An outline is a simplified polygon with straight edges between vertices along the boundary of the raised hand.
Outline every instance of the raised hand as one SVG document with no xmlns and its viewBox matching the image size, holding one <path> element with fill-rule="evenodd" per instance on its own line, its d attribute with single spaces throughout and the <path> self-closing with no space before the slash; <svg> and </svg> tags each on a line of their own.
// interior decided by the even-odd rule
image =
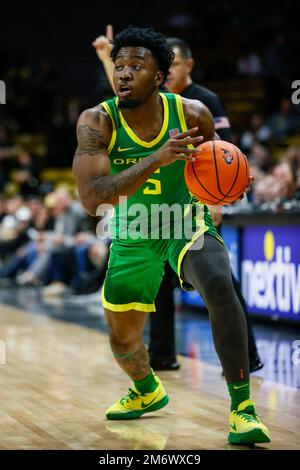
<svg viewBox="0 0 300 470">
<path fill-rule="evenodd" d="M 113 26 L 110 24 L 106 26 L 106 35 L 101 35 L 99 36 L 93 41 L 92 46 L 95 48 L 98 58 L 103 62 L 108 59 L 110 59 L 110 55 L 113 45 L 112 46 L 113 36 Z"/>
</svg>

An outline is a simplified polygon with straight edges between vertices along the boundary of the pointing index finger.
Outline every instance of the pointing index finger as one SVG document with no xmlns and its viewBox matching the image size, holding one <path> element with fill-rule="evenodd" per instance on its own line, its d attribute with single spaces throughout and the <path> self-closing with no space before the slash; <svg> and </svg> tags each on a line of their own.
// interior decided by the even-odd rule
<svg viewBox="0 0 300 470">
<path fill-rule="evenodd" d="M 106 27 L 106 36 L 109 40 L 113 40 L 113 26 L 112 24 L 108 24 Z"/>
</svg>

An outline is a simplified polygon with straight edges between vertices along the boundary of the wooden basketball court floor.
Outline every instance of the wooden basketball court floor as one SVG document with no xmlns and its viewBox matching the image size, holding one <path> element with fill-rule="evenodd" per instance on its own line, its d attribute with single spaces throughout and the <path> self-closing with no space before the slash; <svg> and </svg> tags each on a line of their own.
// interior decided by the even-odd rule
<svg viewBox="0 0 300 470">
<path fill-rule="evenodd" d="M 53 319 L 45 315 L 34 315 L 6 305 L 0 305 L 0 423 L 0 449 L 141 449 L 145 450 L 164 449 L 222 449 L 239 450 L 247 448 L 227 445 L 229 403 L 225 381 L 221 378 L 220 368 L 191 358 L 179 357 L 182 364 L 180 371 L 159 373 L 170 396 L 170 404 L 159 412 L 146 415 L 136 420 L 126 421 L 107 421 L 104 415 L 106 408 L 127 392 L 130 381 L 115 363 L 110 350 L 106 334 L 75 324 Z M 271 430 L 272 443 L 256 446 L 260 449 L 300 449 L 300 390 L 252 377 L 252 394 L 261 417 Z"/>
</svg>

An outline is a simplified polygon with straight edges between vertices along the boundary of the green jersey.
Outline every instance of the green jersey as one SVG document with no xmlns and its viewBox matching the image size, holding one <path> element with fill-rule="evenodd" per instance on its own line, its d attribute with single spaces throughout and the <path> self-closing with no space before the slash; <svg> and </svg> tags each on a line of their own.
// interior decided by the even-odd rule
<svg viewBox="0 0 300 470">
<path fill-rule="evenodd" d="M 158 213 L 162 204 L 170 206 L 174 204 L 181 207 L 183 213 L 190 203 L 201 205 L 206 214 L 208 209 L 192 197 L 187 188 L 184 177 L 185 161 L 179 160 L 169 165 L 160 168 L 143 183 L 134 194 L 115 208 L 114 215 L 110 222 L 110 228 L 113 233 L 112 239 L 124 238 L 133 240 L 129 233 L 129 226 L 133 224 L 135 220 L 144 220 L 146 224 L 141 231 L 144 238 L 152 238 L 153 228 L 150 219 Z M 108 149 L 112 176 L 130 167 L 156 151 L 171 137 L 187 130 L 182 104 L 182 100 L 179 95 L 168 93 L 160 93 L 163 106 L 163 124 L 157 137 L 150 142 L 143 141 L 136 135 L 126 122 L 121 110 L 118 106 L 118 97 L 101 103 L 110 116 L 112 121 L 113 131 Z M 176 215 L 171 215 L 171 225 L 176 225 Z"/>
<path fill-rule="evenodd" d="M 222 241 L 215 228 L 207 207 L 191 196 L 185 183 L 184 174 L 185 160 L 178 160 L 170 165 L 160 168 L 126 201 L 115 208 L 114 216 L 110 223 L 112 241 L 107 273 L 102 291 L 102 302 L 104 307 L 112 311 L 125 312 L 133 309 L 146 312 L 156 311 L 154 303 L 164 272 L 165 263 L 167 260 L 179 277 L 181 286 L 189 290 L 194 288 L 185 283 L 181 276 L 181 264 L 188 249 L 201 249 L 205 232 Z M 146 142 L 140 139 L 127 124 L 118 105 L 118 97 L 101 104 L 111 116 L 113 130 L 108 150 L 111 164 L 111 174 L 116 174 L 128 168 L 158 150 L 170 137 L 187 130 L 180 95 L 160 93 L 164 112 L 162 128 L 158 136 L 152 142 Z M 173 218 L 161 220 L 157 215 L 163 205 L 170 209 L 173 205 L 180 211 Z M 135 221 L 137 209 L 144 216 L 138 220 L 143 229 L 139 231 L 141 236 L 137 238 L 131 228 Z M 177 228 L 182 224 L 191 227 L 192 233 L 186 234 L 185 227 L 177 233 Z M 169 232 L 163 230 L 169 223 Z M 157 221 L 153 228 L 152 220 Z M 197 211 L 199 207 L 201 214 Z M 142 222 L 146 222 L 145 227 Z"/>
</svg>

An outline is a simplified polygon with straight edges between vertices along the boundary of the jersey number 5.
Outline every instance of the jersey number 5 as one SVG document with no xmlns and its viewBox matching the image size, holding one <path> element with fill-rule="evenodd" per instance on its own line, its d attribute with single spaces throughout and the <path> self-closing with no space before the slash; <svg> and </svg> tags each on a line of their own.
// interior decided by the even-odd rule
<svg viewBox="0 0 300 470">
<path fill-rule="evenodd" d="M 156 195 L 161 194 L 161 182 L 162 181 L 151 178 L 149 179 L 145 182 L 155 186 L 150 187 L 150 186 L 145 187 L 143 191 L 143 194 L 152 195 Z M 160 169 L 159 169 L 154 172 L 156 173 L 160 173 Z"/>
</svg>

